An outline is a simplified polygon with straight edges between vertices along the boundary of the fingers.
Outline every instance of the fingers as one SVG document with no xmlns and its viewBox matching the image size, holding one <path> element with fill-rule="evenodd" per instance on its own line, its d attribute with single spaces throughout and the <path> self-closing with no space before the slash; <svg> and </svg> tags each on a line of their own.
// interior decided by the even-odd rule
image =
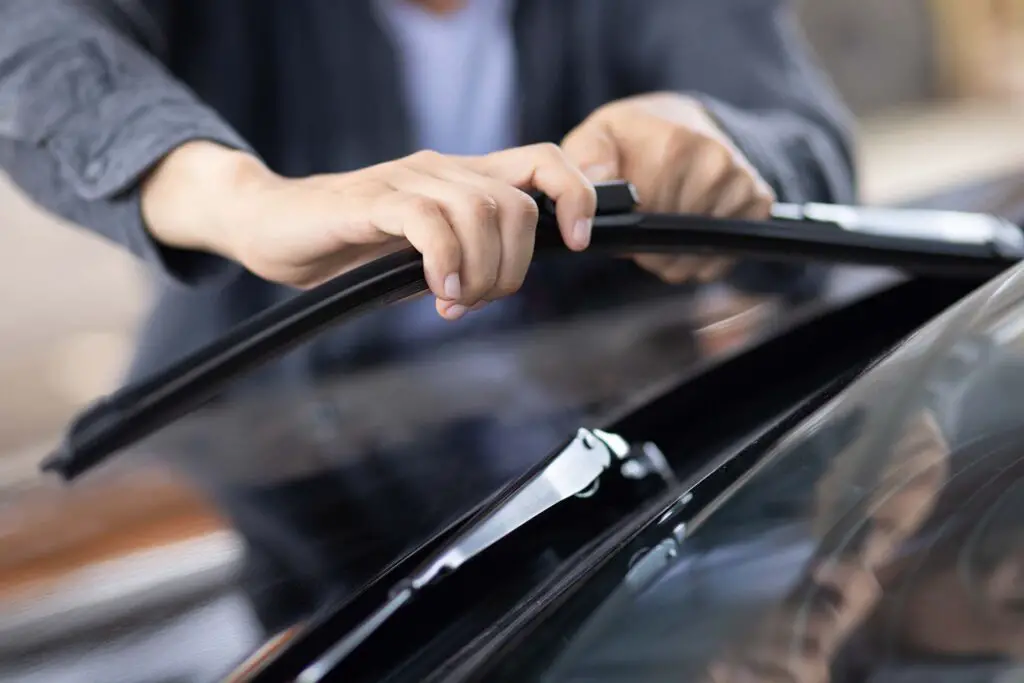
<svg viewBox="0 0 1024 683">
<path fill-rule="evenodd" d="M 753 201 L 754 191 L 753 183 L 739 173 L 735 173 L 732 177 L 728 178 L 717 197 L 710 199 L 711 206 L 709 213 L 713 216 L 719 218 L 737 217 L 743 215 L 748 207 Z"/>
<path fill-rule="evenodd" d="M 502 258 L 502 248 L 498 223 L 499 209 L 496 199 L 487 193 L 469 185 L 453 182 L 425 174 L 416 174 L 398 184 L 401 189 L 418 194 L 436 202 L 459 245 L 461 267 L 455 275 L 447 274 L 447 284 L 458 284 L 445 288 L 442 299 L 450 302 L 452 317 L 458 317 L 465 313 L 465 309 L 477 302 L 494 287 Z"/>
<path fill-rule="evenodd" d="M 757 220 L 768 218 L 775 198 L 770 188 L 750 165 L 731 147 L 716 140 L 682 135 L 668 148 L 666 168 L 676 169 L 675 176 L 663 177 L 657 192 L 651 192 L 656 209 L 684 213 L 705 214 L 720 218 L 735 218 Z M 690 256 L 640 255 L 633 258 L 639 265 L 672 285 L 688 281 L 709 282 L 724 276 L 734 263 L 731 259 Z"/>
<path fill-rule="evenodd" d="M 775 198 L 771 188 L 736 150 L 716 140 L 708 139 L 685 145 L 681 143 L 677 145 L 675 155 L 680 159 L 669 166 L 679 169 L 676 185 L 665 183 L 667 188 L 678 187 L 675 196 L 664 197 L 660 200 L 666 209 L 684 213 L 705 214 L 720 218 L 736 218 L 759 219 L 767 217 Z"/>
<path fill-rule="evenodd" d="M 593 185 L 556 145 L 546 143 L 503 151 L 470 160 L 470 167 L 483 174 L 522 189 L 536 189 L 555 201 L 559 228 L 566 245 L 577 251 L 585 249 L 589 244 L 593 220 L 596 210 L 596 192 Z"/>
<path fill-rule="evenodd" d="M 592 125 L 576 127 L 563 141 L 561 147 L 568 160 L 581 170 L 587 178 L 593 182 L 610 181 L 621 177 L 620 163 L 618 147 L 608 127 L 599 121 Z"/>
<path fill-rule="evenodd" d="M 725 190 L 734 168 L 734 159 L 722 146 L 712 142 L 689 145 L 689 152 L 684 148 L 677 152 L 682 161 L 674 166 L 680 169 L 679 179 L 673 184 L 669 184 L 670 188 L 675 190 L 675 196 L 667 197 L 668 209 L 685 213 L 708 214 L 714 205 Z"/>
<path fill-rule="evenodd" d="M 432 293 L 440 299 L 455 302 L 462 298 L 463 247 L 448 217 L 436 199 L 409 191 L 395 190 L 378 196 L 374 206 L 372 222 L 375 227 L 391 234 L 403 236 L 423 257 L 425 279 Z"/>
<path fill-rule="evenodd" d="M 290 232 L 275 231 L 253 232 L 256 246 L 248 249 L 246 264 L 252 271 L 271 280 L 310 287 L 357 265 L 368 255 L 401 247 L 404 239 L 423 255 L 425 278 L 443 316 L 454 320 L 481 303 L 510 294 L 520 289 L 532 258 L 539 207 L 523 190 L 536 189 L 554 199 L 559 227 L 568 246 L 577 249 L 586 248 L 596 206 L 595 188 L 555 145 L 537 145 L 480 157 L 451 157 L 428 151 L 351 173 L 318 176 L 281 183 L 290 195 L 280 202 L 290 214 L 302 214 L 301 228 Z"/>
<path fill-rule="evenodd" d="M 461 292 L 457 299 L 458 308 L 450 308 L 454 300 L 440 302 L 439 309 L 447 318 L 464 314 L 464 308 L 514 293 L 521 287 L 532 258 L 538 214 L 537 205 L 527 194 L 509 184 L 478 173 L 458 164 L 429 158 L 413 162 L 421 172 L 398 181 L 401 188 L 423 194 L 439 202 L 462 248 Z"/>
<path fill-rule="evenodd" d="M 589 225 L 597 203 L 593 187 L 577 170 L 572 168 L 558 149 L 541 145 L 482 158 L 453 158 L 427 152 L 411 156 L 396 168 L 386 169 L 388 181 L 397 196 L 394 207 L 379 209 L 381 220 L 402 221 L 402 233 L 424 256 L 427 281 L 438 299 L 438 311 L 446 318 L 454 319 L 482 303 L 513 293 L 521 287 L 532 258 L 538 214 L 537 204 L 518 187 L 534 187 L 555 199 L 560 224 L 577 228 L 583 215 L 588 235 L 577 243 L 584 247 L 589 240 Z M 427 219 L 417 222 L 416 215 L 422 215 Z"/>
<path fill-rule="evenodd" d="M 489 289 L 480 295 L 479 301 L 488 301 L 515 293 L 522 287 L 533 254 L 538 216 L 538 207 L 531 197 L 517 188 L 492 178 L 461 170 L 446 172 L 452 179 L 487 195 L 497 206 L 497 229 L 501 256 L 498 263 L 496 276 Z"/>
</svg>

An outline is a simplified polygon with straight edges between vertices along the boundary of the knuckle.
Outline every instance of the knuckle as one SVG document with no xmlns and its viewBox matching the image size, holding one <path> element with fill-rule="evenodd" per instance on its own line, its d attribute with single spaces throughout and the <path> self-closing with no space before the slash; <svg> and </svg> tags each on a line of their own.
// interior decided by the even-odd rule
<svg viewBox="0 0 1024 683">
<path fill-rule="evenodd" d="M 441 214 L 440 209 L 435 200 L 421 195 L 409 195 L 403 199 L 406 211 L 415 219 L 435 219 Z"/>
<path fill-rule="evenodd" d="M 503 205 L 507 218 L 507 224 L 510 229 L 527 231 L 534 230 L 539 219 L 539 208 L 534 200 L 526 193 L 516 190 Z"/>
<path fill-rule="evenodd" d="M 751 208 L 749 214 L 752 218 L 759 219 L 766 218 L 770 215 L 773 203 L 773 200 L 762 198 L 758 198 L 751 204 Z"/>
<path fill-rule="evenodd" d="M 776 201 L 776 195 L 774 191 L 770 186 L 763 182 L 757 184 L 755 191 L 755 194 L 758 200 L 770 205 Z"/>
<path fill-rule="evenodd" d="M 728 190 L 729 196 L 738 201 L 744 202 L 757 199 L 757 192 L 756 187 L 749 175 L 739 170 L 735 170 L 726 176 L 724 187 Z"/>
<path fill-rule="evenodd" d="M 522 286 L 525 278 L 521 276 L 514 276 L 510 277 L 503 277 L 496 282 L 492 291 L 494 296 L 488 298 L 493 298 L 510 296 L 518 292 Z"/>
<path fill-rule="evenodd" d="M 748 177 L 746 171 L 737 164 L 731 151 L 719 141 L 711 139 L 706 139 L 700 143 L 700 152 L 706 161 L 707 166 L 715 174 L 724 178 L 741 177 Z"/>
<path fill-rule="evenodd" d="M 668 133 L 665 140 L 664 149 L 664 154 L 668 159 L 677 160 L 691 154 L 694 149 L 700 142 L 699 135 L 685 128 L 677 127 Z"/>
<path fill-rule="evenodd" d="M 532 151 L 536 153 L 537 155 L 550 160 L 558 160 L 560 161 L 565 157 L 560 147 L 554 143 L 550 142 L 543 142 L 532 145 Z"/>
<path fill-rule="evenodd" d="M 467 219 L 472 221 L 478 225 L 484 225 L 492 223 L 496 218 L 498 214 L 499 208 L 495 199 L 489 195 L 483 192 L 468 192 L 461 201 L 462 209 L 465 213 Z"/>
<path fill-rule="evenodd" d="M 444 162 L 445 156 L 432 149 L 424 149 L 414 153 L 409 157 L 412 161 L 426 165 L 437 165 Z"/>
<path fill-rule="evenodd" d="M 467 304 L 472 305 L 487 297 L 495 288 L 496 280 L 496 273 L 486 272 L 488 273 L 480 273 L 475 277 L 470 278 L 468 283 L 464 283 L 464 298 Z"/>
</svg>

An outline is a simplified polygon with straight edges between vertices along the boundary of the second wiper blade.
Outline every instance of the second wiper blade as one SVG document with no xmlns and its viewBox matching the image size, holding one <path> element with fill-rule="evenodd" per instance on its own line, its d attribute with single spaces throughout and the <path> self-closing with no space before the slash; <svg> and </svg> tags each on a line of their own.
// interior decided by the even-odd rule
<svg viewBox="0 0 1024 683">
<path fill-rule="evenodd" d="M 950 212 L 820 205 L 778 204 L 769 221 L 711 219 L 695 215 L 631 213 L 600 218 L 595 221 L 590 250 L 625 253 L 631 252 L 702 253 L 752 259 L 891 267 L 916 275 L 988 279 L 1024 259 L 1024 236 L 1019 227 L 995 216 Z M 545 249 L 557 247 L 558 235 L 538 235 L 538 247 Z"/>
</svg>

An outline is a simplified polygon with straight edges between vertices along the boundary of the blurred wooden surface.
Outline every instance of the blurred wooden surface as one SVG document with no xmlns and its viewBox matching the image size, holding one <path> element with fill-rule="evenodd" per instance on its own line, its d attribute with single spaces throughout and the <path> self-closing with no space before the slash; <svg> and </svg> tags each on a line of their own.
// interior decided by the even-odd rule
<svg viewBox="0 0 1024 683">
<path fill-rule="evenodd" d="M 1024 0 L 931 0 L 931 6 L 937 69 L 936 78 L 940 93 L 948 97 L 1020 98 L 1024 94 Z"/>
<path fill-rule="evenodd" d="M 971 101 L 921 107 L 908 107 L 873 116 L 861 122 L 858 155 L 860 163 L 861 197 L 868 203 L 896 202 L 909 197 L 923 196 L 941 189 L 1024 168 L 1024 104 L 1008 102 Z"/>
<path fill-rule="evenodd" d="M 38 485 L 0 494 L 0 602 L 11 593 L 45 588 L 77 568 L 146 549 L 176 542 L 226 528 L 218 515 L 184 482 L 159 467 L 139 465 L 104 474 L 75 487 Z"/>
</svg>

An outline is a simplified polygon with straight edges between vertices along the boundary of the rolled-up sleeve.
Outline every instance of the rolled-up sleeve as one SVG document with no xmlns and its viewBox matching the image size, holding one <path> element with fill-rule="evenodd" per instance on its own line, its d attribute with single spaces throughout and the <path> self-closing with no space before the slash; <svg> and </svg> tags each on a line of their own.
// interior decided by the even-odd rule
<svg viewBox="0 0 1024 683">
<path fill-rule="evenodd" d="M 187 141 L 205 139 L 238 149 L 249 149 L 245 141 L 183 84 L 176 80 L 153 53 L 154 46 L 138 36 L 160 31 L 160 25 L 152 21 L 141 31 L 134 23 L 147 12 L 142 2 L 105 0 L 5 0 L 0 3 L 0 166 L 27 195 L 47 210 L 118 243 L 174 280 L 193 285 L 236 275 L 239 267 L 215 256 L 166 248 L 155 242 L 146 229 L 141 213 L 139 183 L 146 173 L 169 152 Z"/>
</svg>

